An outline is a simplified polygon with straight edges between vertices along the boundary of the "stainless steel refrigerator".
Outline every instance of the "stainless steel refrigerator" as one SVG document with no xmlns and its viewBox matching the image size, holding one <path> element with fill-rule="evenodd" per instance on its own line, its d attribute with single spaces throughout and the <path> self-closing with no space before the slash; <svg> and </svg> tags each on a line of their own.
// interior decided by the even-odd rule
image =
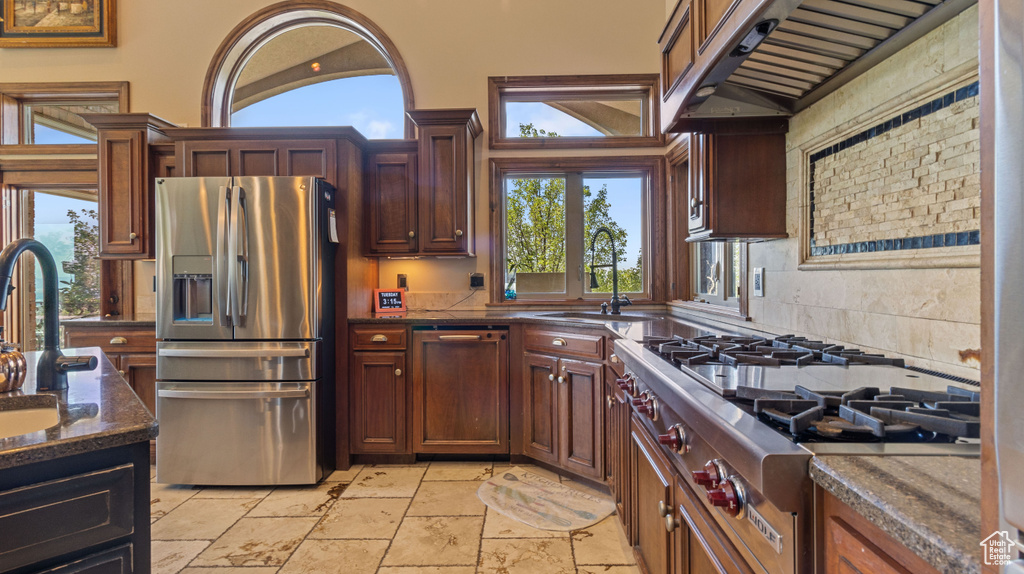
<svg viewBox="0 0 1024 574">
<path fill-rule="evenodd" d="M 157 481 L 161 483 L 225 485 L 311 484 L 321 480 L 333 455 L 334 262 L 337 240 L 334 211 L 335 189 L 321 180 L 305 177 L 240 177 L 232 178 L 159 178 L 156 188 L 157 322 L 157 415 L 161 429 L 157 441 Z"/>
</svg>

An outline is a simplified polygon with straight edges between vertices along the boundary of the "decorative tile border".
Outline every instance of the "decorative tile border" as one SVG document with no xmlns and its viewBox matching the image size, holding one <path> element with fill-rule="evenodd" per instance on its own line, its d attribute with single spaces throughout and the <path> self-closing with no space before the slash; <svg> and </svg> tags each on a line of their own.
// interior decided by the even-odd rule
<svg viewBox="0 0 1024 574">
<path fill-rule="evenodd" d="M 811 256 L 823 256 L 858 253 L 975 245 L 980 245 L 980 230 L 903 238 L 858 242 L 825 246 L 816 246 L 814 236 L 815 190 L 815 163 L 841 151 L 883 134 L 906 123 L 929 115 L 960 101 L 979 95 L 979 81 L 969 84 L 849 137 L 837 143 L 811 154 L 809 158 L 809 236 Z"/>
</svg>

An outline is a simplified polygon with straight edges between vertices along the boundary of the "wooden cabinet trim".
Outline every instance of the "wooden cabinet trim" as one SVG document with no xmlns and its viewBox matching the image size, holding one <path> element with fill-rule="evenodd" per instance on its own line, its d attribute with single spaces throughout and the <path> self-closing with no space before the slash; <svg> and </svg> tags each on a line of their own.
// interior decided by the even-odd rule
<svg viewBox="0 0 1024 574">
<path fill-rule="evenodd" d="M 697 15 L 697 20 L 699 29 L 698 34 L 698 53 L 702 54 L 732 15 L 742 0 L 695 0 L 698 6 Z M 722 14 L 718 19 L 713 22 L 708 21 L 709 13 L 708 6 L 709 2 L 716 2 L 720 4 L 724 2 L 729 2 L 728 5 L 721 9 Z"/>
</svg>

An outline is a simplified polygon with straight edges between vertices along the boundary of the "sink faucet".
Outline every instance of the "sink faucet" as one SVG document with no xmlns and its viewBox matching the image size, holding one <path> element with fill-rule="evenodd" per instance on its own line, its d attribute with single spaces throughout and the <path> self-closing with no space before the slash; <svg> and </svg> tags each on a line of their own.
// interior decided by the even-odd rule
<svg viewBox="0 0 1024 574">
<path fill-rule="evenodd" d="M 592 258 L 591 264 L 590 281 L 590 289 L 597 289 L 599 286 L 594 268 L 612 267 L 613 292 L 610 303 L 612 315 L 620 315 L 620 307 L 633 304 L 626 295 L 619 295 L 618 290 L 617 255 L 615 248 L 614 237 L 610 229 L 602 226 L 597 229 L 593 235 L 590 249 Z M 596 238 L 603 232 L 607 234 L 611 243 L 612 259 L 612 264 L 595 265 L 594 261 L 596 253 L 595 248 Z M 606 314 L 607 304 L 602 303 L 602 314 Z"/>
<path fill-rule="evenodd" d="M 52 256 L 43 244 L 33 239 L 21 238 L 11 243 L 0 252 L 0 312 L 6 309 L 8 297 L 14 288 L 10 285 L 13 273 L 14 264 L 25 250 L 34 252 L 42 272 L 44 291 L 43 311 L 44 317 L 44 347 L 36 368 L 37 391 L 63 390 L 68 388 L 67 372 L 77 370 L 91 370 L 97 367 L 96 357 L 68 357 L 63 355 L 58 346 L 59 320 L 58 285 L 57 270 Z"/>
</svg>

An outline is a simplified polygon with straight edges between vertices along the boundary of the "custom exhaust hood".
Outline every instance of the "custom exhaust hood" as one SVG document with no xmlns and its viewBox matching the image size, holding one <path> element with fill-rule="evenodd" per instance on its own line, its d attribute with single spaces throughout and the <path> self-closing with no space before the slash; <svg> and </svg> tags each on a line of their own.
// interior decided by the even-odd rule
<svg viewBox="0 0 1024 574">
<path fill-rule="evenodd" d="M 732 43 L 705 72 L 677 117 L 677 127 L 698 126 L 702 120 L 728 118 L 785 117 L 799 112 L 973 5 L 977 0 L 778 0 L 766 6 L 753 24 L 737 32 Z"/>
</svg>

